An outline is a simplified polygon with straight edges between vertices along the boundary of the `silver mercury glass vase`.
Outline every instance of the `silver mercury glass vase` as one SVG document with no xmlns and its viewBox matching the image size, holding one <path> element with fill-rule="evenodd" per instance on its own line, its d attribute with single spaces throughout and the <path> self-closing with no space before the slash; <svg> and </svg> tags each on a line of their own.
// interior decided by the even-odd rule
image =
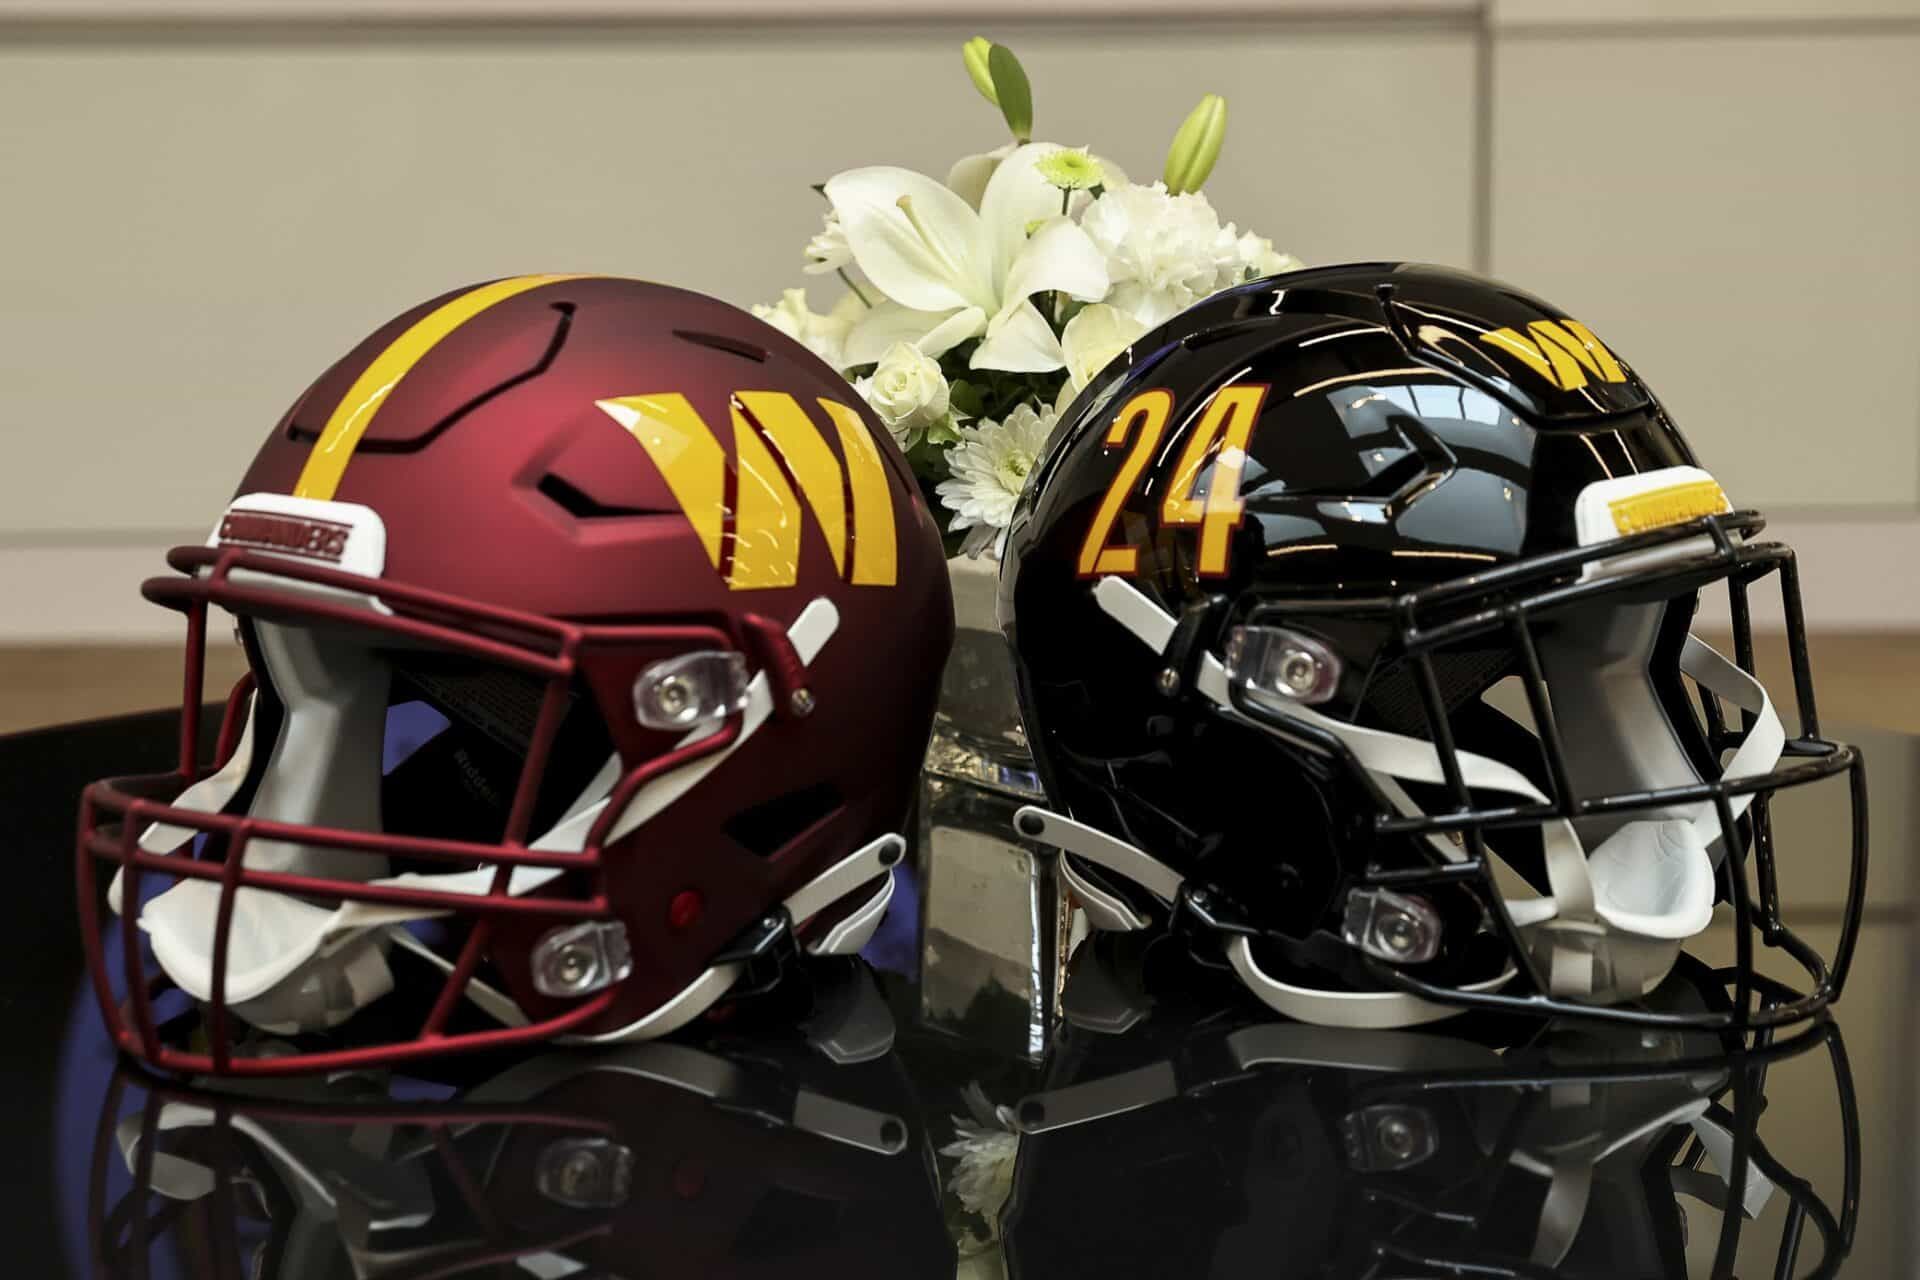
<svg viewBox="0 0 1920 1280">
<path fill-rule="evenodd" d="M 944 677 L 920 798 L 917 858 L 923 892 L 922 1017 L 929 1023 L 1004 1047 L 1008 1053 L 1035 1060 L 1042 1055 L 1054 1020 L 1071 929 L 1068 900 L 1048 852 L 1015 833 L 1013 816 L 1021 806 L 1045 801 L 1018 712 L 1011 657 L 996 617 L 997 563 L 992 557 L 950 560 L 957 635 Z"/>
</svg>

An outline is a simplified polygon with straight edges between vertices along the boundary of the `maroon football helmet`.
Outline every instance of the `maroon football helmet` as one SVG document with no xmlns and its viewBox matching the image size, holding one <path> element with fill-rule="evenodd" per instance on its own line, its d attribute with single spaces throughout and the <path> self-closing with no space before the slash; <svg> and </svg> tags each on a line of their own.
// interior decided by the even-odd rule
<svg viewBox="0 0 1920 1280">
<path fill-rule="evenodd" d="M 953 624 L 940 540 L 908 466 L 881 424 L 835 372 L 793 341 L 726 304 L 661 285 L 591 276 L 514 277 L 444 295 L 398 316 L 321 375 L 273 430 L 204 547 L 177 548 L 143 594 L 188 615 L 186 700 L 177 773 L 97 782 L 84 793 L 77 873 L 93 980 L 110 1030 L 122 1049 L 169 1070 L 240 1074 L 321 1070 L 560 1037 L 606 1042 L 664 1035 L 760 977 L 782 948 L 842 954 L 860 948 L 883 916 Z M 212 768 L 195 759 L 208 606 L 231 612 L 252 673 L 231 694 Z M 164 1034 L 172 988 L 204 1006 L 207 1045 L 182 1048 Z M 122 919 L 120 960 L 98 928 L 101 902 Z"/>
</svg>

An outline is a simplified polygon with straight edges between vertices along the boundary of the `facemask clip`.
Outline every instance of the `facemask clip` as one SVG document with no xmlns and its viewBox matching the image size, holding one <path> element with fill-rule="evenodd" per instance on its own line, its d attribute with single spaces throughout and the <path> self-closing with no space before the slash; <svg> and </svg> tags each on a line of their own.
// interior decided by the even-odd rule
<svg viewBox="0 0 1920 1280">
<path fill-rule="evenodd" d="M 672 731 L 690 729 L 702 724 L 716 723 L 745 710 L 748 697 L 748 679 L 745 655 L 733 651 L 703 650 L 650 664 L 635 681 L 633 696 L 636 718 L 646 728 Z"/>
<path fill-rule="evenodd" d="M 625 926 L 617 921 L 589 921 L 548 931 L 533 947 L 531 962 L 534 987 L 543 995 L 560 998 L 579 997 L 603 990 L 627 978 L 632 973 L 633 963 Z"/>
<path fill-rule="evenodd" d="M 563 1206 L 576 1209 L 608 1209 L 620 1207 L 628 1200 L 634 1156 L 628 1147 L 604 1138 L 566 1138 L 550 1143 L 538 1156 L 535 1183 L 544 1198 Z"/>
<path fill-rule="evenodd" d="M 1349 1166 L 1361 1173 L 1396 1172 L 1414 1166 L 1432 1157 L 1438 1145 L 1431 1116 L 1421 1107 L 1397 1104 L 1381 1104 L 1363 1108 L 1344 1117 L 1341 1123 L 1342 1138 Z"/>
<path fill-rule="evenodd" d="M 1423 899 L 1386 890 L 1362 888 L 1349 892 L 1341 933 L 1344 941 L 1369 955 L 1397 966 L 1427 963 L 1438 955 L 1441 941 L 1441 924 L 1437 911 Z"/>
<path fill-rule="evenodd" d="M 1318 705 L 1334 697 L 1342 671 L 1340 659 L 1319 639 L 1287 628 L 1242 625 L 1231 630 L 1225 649 L 1225 664 L 1229 680 L 1242 686 L 1248 697 L 1256 703 Z"/>
</svg>

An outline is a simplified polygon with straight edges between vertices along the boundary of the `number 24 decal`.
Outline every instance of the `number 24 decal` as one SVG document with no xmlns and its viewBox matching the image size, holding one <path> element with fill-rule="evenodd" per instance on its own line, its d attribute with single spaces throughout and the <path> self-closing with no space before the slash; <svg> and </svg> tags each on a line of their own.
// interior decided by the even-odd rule
<svg viewBox="0 0 1920 1280">
<path fill-rule="evenodd" d="M 1200 527 L 1198 573 L 1214 578 L 1227 573 L 1231 534 L 1244 520 L 1239 490 L 1247 443 L 1269 388 L 1264 384 L 1242 384 L 1225 387 L 1213 395 L 1186 441 L 1159 510 L 1161 527 Z M 1110 544 L 1114 523 L 1161 442 L 1175 404 L 1170 391 L 1153 388 L 1134 396 L 1115 416 L 1104 437 L 1104 447 L 1110 451 L 1133 443 L 1104 495 L 1082 543 L 1077 566 L 1078 576 L 1131 575 L 1138 573 L 1138 547 Z M 1205 496 L 1192 496 L 1197 481 L 1209 462 L 1214 465 Z"/>
</svg>

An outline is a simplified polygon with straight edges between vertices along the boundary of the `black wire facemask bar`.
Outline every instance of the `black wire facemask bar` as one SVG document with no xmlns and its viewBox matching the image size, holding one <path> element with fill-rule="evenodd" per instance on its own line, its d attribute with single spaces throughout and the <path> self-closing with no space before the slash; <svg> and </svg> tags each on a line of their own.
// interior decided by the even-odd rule
<svg viewBox="0 0 1920 1280">
<path fill-rule="evenodd" d="M 1366 871 L 1356 881 L 1363 888 L 1403 894 L 1461 884 L 1474 890 L 1536 991 L 1526 995 L 1433 983 L 1364 950 L 1356 957 L 1366 975 L 1384 986 L 1441 1005 L 1669 1026 L 1719 1027 L 1778 1025 L 1806 1018 L 1839 997 L 1861 921 L 1868 858 L 1865 768 L 1856 748 L 1821 737 L 1811 680 L 1797 570 L 1792 550 L 1781 544 L 1736 542 L 1764 527 L 1756 512 L 1736 512 L 1529 560 L 1406 594 L 1363 601 L 1265 600 L 1243 620 L 1248 627 L 1312 624 L 1315 619 L 1364 618 L 1390 625 L 1396 656 L 1411 672 L 1427 734 L 1444 776 L 1435 780 L 1443 802 L 1421 813 L 1396 804 L 1334 726 L 1271 710 L 1231 678 L 1225 688 L 1233 710 L 1286 740 L 1342 760 L 1374 795 L 1376 837 L 1457 841 L 1464 855 L 1427 864 Z M 1574 606 L 1629 592 L 1640 598 L 1674 597 L 1723 580 L 1728 588 L 1736 665 L 1751 679 L 1755 666 L 1748 588 L 1755 579 L 1778 572 L 1799 724 L 1798 733 L 1785 739 L 1777 765 L 1760 773 L 1583 797 L 1573 783 L 1567 746 L 1554 714 L 1534 628 L 1544 619 Z M 1720 850 L 1719 891 L 1732 905 L 1738 979 L 1730 1010 L 1672 1014 L 1553 996 L 1494 880 L 1487 832 L 1679 808 L 1711 808 Z M 1445 646 L 1491 641 L 1511 646 L 1533 720 L 1547 786 L 1522 803 L 1488 803 L 1469 782 L 1434 658 Z M 1844 774 L 1851 804 L 1849 882 L 1841 932 L 1831 967 L 1782 920 L 1769 801 L 1774 792 Z M 1807 973 L 1811 988 L 1795 998 L 1754 1006 L 1752 983 L 1755 926 L 1766 944 L 1788 952 Z M 1753 731 L 1755 717 L 1742 707 L 1740 731 L 1728 729 L 1715 696 L 1701 689 L 1708 752 L 1720 761 Z M 1743 839 L 1737 808 L 1747 796 L 1750 844 Z M 1747 886 L 1750 846 L 1756 887 Z"/>
</svg>

